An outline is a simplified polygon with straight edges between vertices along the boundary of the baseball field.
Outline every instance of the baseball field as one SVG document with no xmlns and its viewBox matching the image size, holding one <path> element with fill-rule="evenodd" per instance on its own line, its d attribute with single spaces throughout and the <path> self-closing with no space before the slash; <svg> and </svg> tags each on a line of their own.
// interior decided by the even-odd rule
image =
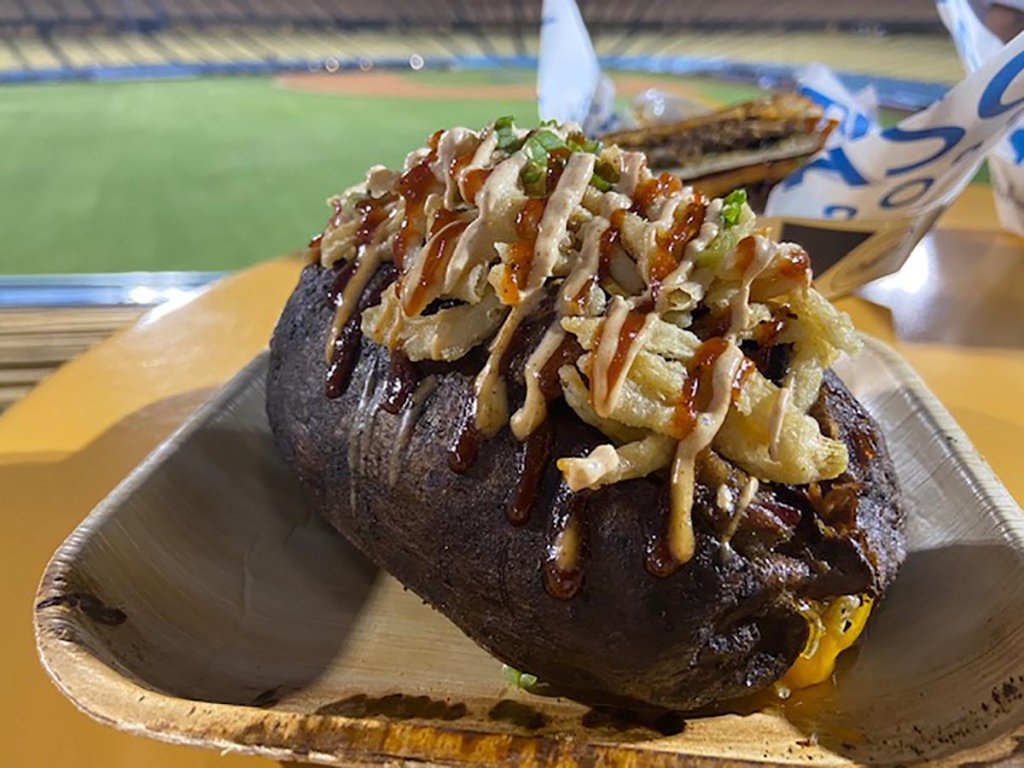
<svg viewBox="0 0 1024 768">
<path fill-rule="evenodd" d="M 325 198 L 358 181 L 366 167 L 374 163 L 394 164 L 438 127 L 460 124 L 476 127 L 499 115 L 514 114 L 524 125 L 536 122 L 533 71 L 382 72 L 162 81 L 72 83 L 4 87 L 0 95 L 0 174 L 6 191 L 0 210 L 0 274 L 154 270 L 230 270 L 301 248 L 326 217 Z M 751 97 L 753 88 L 696 79 L 679 80 L 642 75 L 617 75 L 619 99 L 625 104 L 642 89 L 655 85 L 697 102 L 723 104 Z"/>
</svg>

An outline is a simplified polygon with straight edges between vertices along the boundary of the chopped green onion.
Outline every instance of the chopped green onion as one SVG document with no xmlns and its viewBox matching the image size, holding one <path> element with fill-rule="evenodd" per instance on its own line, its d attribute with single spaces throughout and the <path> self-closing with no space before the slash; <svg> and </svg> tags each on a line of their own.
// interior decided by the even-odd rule
<svg viewBox="0 0 1024 768">
<path fill-rule="evenodd" d="M 506 664 L 502 664 L 502 676 L 508 682 L 527 691 L 539 683 L 537 676 L 527 673 L 523 673 Z"/>
<path fill-rule="evenodd" d="M 603 145 L 600 141 L 585 139 L 581 141 L 576 141 L 570 138 L 566 143 L 569 148 L 572 152 L 576 152 L 589 153 L 599 155 L 603 150 Z"/>
<path fill-rule="evenodd" d="M 603 160 L 599 160 L 595 166 L 595 173 L 611 184 L 617 183 L 620 178 L 620 173 L 618 168 L 610 162 Z"/>
<path fill-rule="evenodd" d="M 553 150 L 565 147 L 565 143 L 558 135 L 551 131 L 545 130 L 538 130 L 531 138 L 549 152 Z"/>
<path fill-rule="evenodd" d="M 527 138 L 523 147 L 530 159 L 534 162 L 540 164 L 546 164 L 549 152 L 566 147 L 565 143 L 553 132 L 545 130 L 541 130 L 531 133 Z"/>
<path fill-rule="evenodd" d="M 697 253 L 693 260 L 697 268 L 715 268 L 728 252 L 734 249 L 737 243 L 736 233 L 723 228 L 720 232 L 708 245 L 705 249 Z"/>
<path fill-rule="evenodd" d="M 515 135 L 514 126 L 514 118 L 511 116 L 503 116 L 494 121 L 494 127 L 497 137 L 497 147 L 503 151 L 510 152 L 518 148 L 521 140 Z"/>
<path fill-rule="evenodd" d="M 521 148 L 527 154 L 528 162 L 521 172 L 520 177 L 529 194 L 543 194 L 546 190 L 539 187 L 544 183 L 552 152 L 567 150 L 571 153 L 584 152 L 599 155 L 604 149 L 600 141 L 588 139 L 579 132 L 573 133 L 568 140 L 563 140 L 556 132 L 547 129 L 558 126 L 557 121 L 551 120 L 543 122 L 523 139 L 516 138 L 513 117 L 503 116 L 494 121 L 494 130 L 497 135 L 497 147 L 509 153 Z M 605 162 L 599 164 L 591 180 L 591 184 L 601 191 L 609 191 L 618 179 L 617 169 Z"/>
<path fill-rule="evenodd" d="M 538 182 L 545 175 L 546 169 L 535 163 L 530 162 L 524 167 L 521 173 L 521 178 L 524 184 L 530 184 Z"/>
<path fill-rule="evenodd" d="M 520 179 L 524 186 L 526 193 L 531 196 L 543 196 L 547 191 L 547 165 L 530 162 L 523 169 L 520 174 Z"/>
<path fill-rule="evenodd" d="M 742 188 L 738 188 L 729 193 L 724 199 L 721 211 L 721 219 L 723 224 L 723 228 L 733 227 L 738 223 L 742 213 L 742 208 L 746 201 L 746 191 Z"/>
<path fill-rule="evenodd" d="M 547 164 L 547 159 L 548 151 L 540 142 L 536 140 L 536 136 L 529 136 L 525 142 L 523 148 L 531 162 L 538 164 Z"/>
</svg>

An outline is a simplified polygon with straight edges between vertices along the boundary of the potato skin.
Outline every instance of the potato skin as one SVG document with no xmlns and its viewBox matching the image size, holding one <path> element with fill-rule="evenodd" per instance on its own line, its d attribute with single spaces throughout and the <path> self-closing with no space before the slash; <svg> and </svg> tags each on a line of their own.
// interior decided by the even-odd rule
<svg viewBox="0 0 1024 768">
<path fill-rule="evenodd" d="M 325 398 L 323 344 L 333 314 L 325 297 L 334 273 L 314 265 L 306 268 L 274 331 L 267 387 L 267 411 L 278 446 L 299 477 L 314 508 L 371 559 L 459 626 L 467 635 L 504 662 L 591 700 L 623 698 L 684 710 L 751 693 L 772 683 L 789 667 L 804 644 L 807 624 L 793 611 L 793 595 L 808 593 L 820 581 L 810 564 L 816 557 L 798 555 L 828 538 L 809 531 L 808 544 L 788 542 L 786 552 L 750 557 L 724 554 L 710 519 L 698 513 L 708 494 L 698 495 L 695 522 L 699 550 L 693 560 L 669 578 L 653 577 L 644 569 L 645 547 L 660 526 L 664 481 L 645 479 L 614 484 L 589 496 L 586 514 L 585 577 L 579 593 L 570 600 L 553 599 L 544 589 L 543 566 L 549 538 L 549 508 L 559 480 L 553 463 L 546 471 L 537 505 L 526 525 L 512 526 L 505 517 L 515 490 L 517 443 L 507 430 L 485 443 L 470 470 L 460 476 L 449 469 L 448 456 L 469 389 L 469 376 L 453 369 L 436 375 L 436 386 L 416 420 L 378 408 L 389 352 L 366 339 L 346 392 L 336 399 Z M 826 542 L 844 563 L 838 587 L 883 590 L 902 558 L 902 516 L 892 469 L 880 433 L 838 381 L 831 378 L 818 408 L 831 409 L 841 431 L 870 429 L 874 455 L 857 468 L 872 483 L 859 501 L 856 536 L 837 535 Z M 556 457 L 583 450 L 605 441 L 564 406 L 552 408 Z"/>
</svg>

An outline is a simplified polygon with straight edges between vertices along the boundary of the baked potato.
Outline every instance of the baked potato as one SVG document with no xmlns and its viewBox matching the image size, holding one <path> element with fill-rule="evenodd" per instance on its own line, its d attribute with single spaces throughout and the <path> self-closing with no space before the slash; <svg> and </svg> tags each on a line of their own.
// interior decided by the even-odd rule
<svg viewBox="0 0 1024 768">
<path fill-rule="evenodd" d="M 848 320 L 812 290 L 806 252 L 763 236 L 740 194 L 709 201 L 671 176 L 652 177 L 641 155 L 589 142 L 572 126 L 546 125 L 528 132 L 501 118 L 481 131 L 439 131 L 397 171 L 371 168 L 366 181 L 330 201 L 333 211 L 272 337 L 266 408 L 276 441 L 317 511 L 362 551 L 500 660 L 582 698 L 630 700 L 687 711 L 777 685 L 782 689 L 817 681 L 830 674 L 836 649 L 852 642 L 904 558 L 904 521 L 895 474 L 877 425 L 827 367 L 840 351 L 855 352 L 859 341 Z"/>
</svg>

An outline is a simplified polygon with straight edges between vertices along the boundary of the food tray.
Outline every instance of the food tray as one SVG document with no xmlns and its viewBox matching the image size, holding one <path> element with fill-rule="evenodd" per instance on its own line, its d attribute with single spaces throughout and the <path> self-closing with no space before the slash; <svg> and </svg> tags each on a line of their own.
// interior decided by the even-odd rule
<svg viewBox="0 0 1024 768">
<path fill-rule="evenodd" d="M 817 686 L 780 703 L 767 695 L 700 714 L 650 713 L 588 707 L 571 700 L 527 694 L 504 682 L 499 665 L 437 613 L 368 562 L 303 506 L 296 483 L 274 450 L 264 412 L 266 353 L 255 360 L 113 491 L 62 545 L 45 571 L 36 600 L 36 632 L 40 659 L 60 689 L 86 713 L 117 728 L 174 743 L 331 764 L 399 763 L 561 765 L 725 765 L 740 761 L 829 765 L 848 763 L 985 762 L 1022 752 L 1024 715 L 1024 516 L 933 395 L 893 351 L 870 338 L 860 356 L 836 366 L 841 376 L 882 425 L 907 498 L 910 552 L 902 571 L 855 650 L 841 657 L 836 684 Z"/>
</svg>

